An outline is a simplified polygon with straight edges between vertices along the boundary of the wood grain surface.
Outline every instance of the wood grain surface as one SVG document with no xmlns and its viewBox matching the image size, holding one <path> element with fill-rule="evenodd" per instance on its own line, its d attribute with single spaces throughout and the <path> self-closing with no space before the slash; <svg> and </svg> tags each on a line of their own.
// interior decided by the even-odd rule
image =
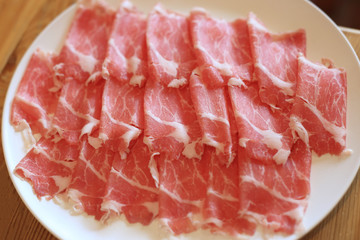
<svg viewBox="0 0 360 240">
<path fill-rule="evenodd" d="M 32 215 L 21 200 L 16 191 L 10 179 L 7 169 L 2 151 L 2 145 L 0 145 L 0 212 L 0 239 L 55 239 Z M 5 96 L 9 83 L 18 63 L 29 46 L 39 33 L 60 13 L 74 2 L 74 0 L 52 0 L 45 3 L 38 1 L 37 13 L 31 11 L 23 19 L 27 25 L 25 28 L 19 28 L 18 32 L 12 33 L 14 46 L 13 50 L 9 49 L 9 53 L 1 52 L 0 59 L 4 59 L 9 56 L 5 62 L 4 68 L 0 75 L 0 112 L 2 112 Z M 311 240 L 317 240 L 360 239 L 360 177 L 358 173 L 354 181 L 344 197 L 331 213 L 314 229 L 302 239 Z M 342 28 L 343 31 L 359 56 L 360 54 L 360 31 Z M 2 6 L 10 1 L 0 0 L 0 14 L 2 14 Z M 0 41 L 0 44 L 7 39 Z M 30 11 L 23 9 L 22 11 Z"/>
</svg>

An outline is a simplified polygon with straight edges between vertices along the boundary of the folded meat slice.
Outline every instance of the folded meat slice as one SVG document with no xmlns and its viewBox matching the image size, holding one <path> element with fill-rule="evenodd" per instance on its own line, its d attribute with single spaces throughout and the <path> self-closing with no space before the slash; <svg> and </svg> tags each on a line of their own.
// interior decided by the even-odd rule
<svg viewBox="0 0 360 240">
<path fill-rule="evenodd" d="M 331 62 L 329 67 L 323 65 L 314 63 L 307 59 L 303 56 L 299 56 L 299 64 L 298 81 L 294 105 L 291 114 L 291 127 L 293 131 L 297 132 L 298 136 L 315 152 L 320 156 L 327 153 L 338 155 L 344 151 L 346 146 L 346 122 L 347 100 L 347 81 L 346 72 L 342 69 L 335 68 Z"/>
<path fill-rule="evenodd" d="M 225 85 L 230 81 L 230 84 L 242 85 L 244 81 L 252 81 L 253 65 L 249 43 L 247 22 L 243 19 L 237 19 L 232 22 L 227 22 L 226 20 L 213 18 L 203 9 L 193 9 L 190 16 L 191 22 L 191 30 L 193 43 L 199 66 L 201 66 L 201 73 L 204 82 L 207 86 L 216 87 L 221 87 Z"/>
<path fill-rule="evenodd" d="M 214 151 L 215 149 L 211 147 L 206 147 L 208 151 L 208 154 L 204 154 L 202 161 L 206 161 L 208 165 L 207 168 L 209 173 L 207 185 L 207 195 L 203 211 L 204 215 L 204 224 L 203 228 L 210 228 L 210 231 L 215 233 L 237 237 L 244 236 L 242 237 L 254 235 L 256 228 L 256 224 L 243 217 L 238 214 L 239 206 L 239 181 L 238 160 L 234 161 L 228 166 L 221 164 Z"/>
<path fill-rule="evenodd" d="M 270 163 L 275 162 L 278 164 L 282 164 L 286 162 L 289 156 L 293 142 L 293 138 L 291 130 L 289 127 L 289 116 L 291 115 L 278 111 L 273 111 L 270 106 L 260 101 L 258 83 L 251 83 L 245 87 L 229 86 L 229 91 L 236 120 L 239 136 L 239 145 L 244 148 L 244 150 L 249 158 L 253 158 L 264 163 Z"/>
<path fill-rule="evenodd" d="M 166 10 L 159 4 L 157 4 L 148 19 L 147 38 L 147 42 L 149 62 L 149 68 L 150 74 L 157 77 L 159 82 L 165 86 L 177 88 L 182 86 L 187 85 L 191 72 L 195 66 L 196 62 L 191 43 L 190 34 L 188 31 L 188 22 L 187 18 L 180 14 Z"/>
<path fill-rule="evenodd" d="M 258 18 L 251 12 L 248 17 L 248 25 L 250 40 L 250 44 L 254 61 L 254 80 L 258 81 L 260 89 L 260 97 L 263 102 L 266 103 L 275 109 L 280 109 L 289 112 L 292 105 L 294 94 L 295 96 L 297 73 L 297 57 L 299 53 L 305 54 L 306 50 L 306 37 L 305 30 L 301 29 L 294 32 L 281 33 L 281 34 L 270 32 Z"/>
<path fill-rule="evenodd" d="M 64 192 L 70 184 L 73 171 L 75 165 L 79 154 L 79 149 L 77 145 L 69 145 L 66 141 L 54 136 L 50 138 L 46 138 L 42 137 L 18 164 L 14 170 L 14 174 L 30 183 L 35 193 L 38 198 L 44 197 L 50 199 L 56 195 Z"/>
<path fill-rule="evenodd" d="M 107 52 L 107 56 L 103 65 L 103 76 L 106 80 L 103 96 L 102 110 L 100 124 L 100 132 L 99 137 L 103 140 L 106 147 L 114 151 L 118 151 L 122 154 L 124 158 L 129 150 L 130 143 L 140 135 L 144 127 L 144 112 L 143 108 L 144 94 L 144 85 L 147 78 L 147 66 L 146 43 L 146 19 L 144 15 L 138 11 L 130 2 L 124 1 L 118 11 L 115 18 L 112 32 L 110 36 Z"/>
<path fill-rule="evenodd" d="M 75 213 L 81 213 L 86 212 L 89 216 L 94 216 L 96 220 L 100 220 L 104 216 L 106 212 L 101 210 L 101 205 L 105 196 L 108 179 L 115 153 L 103 147 L 95 148 L 89 144 L 88 140 L 84 137 L 80 143 L 80 153 L 73 172 L 70 185 L 69 185 L 67 194 L 72 205 Z"/>
<path fill-rule="evenodd" d="M 230 164 L 236 155 L 230 150 L 234 144 L 231 138 L 229 116 L 232 114 L 231 103 L 228 92 L 227 84 L 240 86 L 251 80 L 253 69 L 250 47 L 248 42 L 247 25 L 245 20 L 239 19 L 232 22 L 228 22 L 224 20 L 219 20 L 211 17 L 203 10 L 192 10 L 190 17 L 190 29 L 197 60 L 199 68 L 193 71 L 190 81 L 190 86 L 192 98 L 196 110 L 203 136 L 204 143 L 215 148 L 219 161 L 224 164 Z"/>
<path fill-rule="evenodd" d="M 247 157 L 243 149 L 239 147 L 239 157 L 240 195 L 240 207 L 239 214 L 249 220 L 254 222 L 268 230 L 268 232 L 281 232 L 287 234 L 291 234 L 295 232 L 299 226 L 303 218 L 307 207 L 310 191 L 311 154 L 310 150 L 303 141 L 299 140 L 293 145 L 288 161 L 282 165 L 278 165 L 274 163 L 268 164 Z"/>
<path fill-rule="evenodd" d="M 188 85 L 178 86 L 170 86 L 162 83 L 170 81 L 177 81 L 179 76 L 187 82 L 191 72 L 195 65 L 195 58 L 192 52 L 187 18 L 179 14 L 165 10 L 158 4 L 149 16 L 147 31 L 147 37 L 149 64 L 149 68 L 152 69 L 150 78 L 147 82 L 145 89 L 144 103 L 145 125 L 145 141 L 152 152 L 167 153 L 168 157 L 176 159 L 179 154 L 182 154 L 188 158 L 201 158 L 202 150 L 201 133 L 192 101 Z M 180 75 L 173 76 L 162 72 L 158 69 L 168 68 L 170 63 L 162 60 L 159 52 L 164 51 L 163 46 L 166 46 L 170 55 L 166 55 L 167 61 L 171 61 L 175 67 L 176 65 Z M 182 52 L 186 52 L 185 56 Z"/>
<path fill-rule="evenodd" d="M 40 134 L 41 136 L 48 137 L 51 126 L 52 117 L 55 112 L 60 93 L 61 83 L 55 79 L 53 68 L 54 64 L 53 60 L 54 56 L 50 53 L 46 53 L 39 49 L 37 49 L 33 54 L 29 62 L 19 85 L 12 104 L 10 121 L 17 131 L 21 131 L 28 127 L 30 127 L 32 134 Z"/>
<path fill-rule="evenodd" d="M 149 166 L 153 157 L 148 148 L 143 142 L 142 134 L 136 141 L 126 159 L 121 159 L 119 154 L 115 154 L 112 166 L 106 186 L 106 192 L 101 210 L 108 212 L 110 216 L 124 214 L 130 223 L 136 223 L 138 222 L 144 225 L 148 225 L 158 214 L 158 197 L 159 191 L 151 174 Z"/>
<path fill-rule="evenodd" d="M 76 11 L 64 44 L 59 55 L 55 61 L 57 65 L 55 67 L 56 74 L 59 79 L 70 80 L 75 80 L 80 82 L 91 81 L 95 81 L 101 79 L 101 75 L 102 65 L 106 55 L 107 45 L 114 17 L 114 11 L 102 1 L 95 1 L 83 0 L 78 3 Z"/>
<path fill-rule="evenodd" d="M 189 233 L 201 227 L 203 223 L 203 207 L 206 197 L 208 169 L 206 159 L 209 153 L 205 150 L 203 155 L 203 159 L 189 159 L 181 155 L 179 158 L 175 159 L 170 158 L 164 154 L 155 157 L 157 162 L 159 186 L 159 216 L 160 220 L 172 233 L 176 235 L 184 233 Z"/>
<path fill-rule="evenodd" d="M 63 87 L 60 96 L 53 120 L 53 124 L 52 126 L 59 134 L 63 138 L 71 144 L 77 144 L 82 136 L 91 134 L 99 127 L 99 123 L 101 111 L 102 97 L 105 82 L 103 81 L 92 82 L 86 85 L 84 82 L 72 81 L 67 82 Z"/>
<path fill-rule="evenodd" d="M 232 151 L 233 142 L 231 135 L 229 116 L 231 113 L 231 103 L 228 96 L 227 88 L 223 87 L 219 88 L 208 88 L 202 81 L 200 72 L 197 67 L 193 72 L 190 79 L 190 88 L 192 100 L 200 126 L 202 134 L 202 140 L 204 144 L 214 147 L 221 163 L 228 165 L 233 161 L 235 155 Z"/>
<path fill-rule="evenodd" d="M 119 9 L 116 14 L 108 44 L 107 53 L 102 68 L 102 74 L 105 79 L 110 80 L 116 80 L 123 83 L 127 83 L 133 86 L 143 87 L 146 81 L 148 73 L 147 72 L 147 57 L 146 40 L 145 36 L 147 23 L 145 15 L 137 10 L 129 1 L 123 1 Z"/>
</svg>

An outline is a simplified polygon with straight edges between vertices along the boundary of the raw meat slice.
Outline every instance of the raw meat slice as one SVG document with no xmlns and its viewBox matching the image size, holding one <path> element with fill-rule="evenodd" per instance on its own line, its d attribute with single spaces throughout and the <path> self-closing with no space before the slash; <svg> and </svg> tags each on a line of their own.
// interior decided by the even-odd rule
<svg viewBox="0 0 360 240">
<path fill-rule="evenodd" d="M 102 78 L 101 75 L 102 65 L 106 55 L 107 45 L 114 17 L 114 11 L 107 6 L 104 2 L 88 0 L 82 0 L 79 3 L 64 44 L 59 55 L 54 62 L 58 63 L 55 67 L 56 74 L 59 79 L 74 80 L 81 82 L 96 81 Z"/>
<path fill-rule="evenodd" d="M 54 114 L 60 93 L 61 83 L 55 79 L 53 69 L 53 55 L 49 53 L 46 53 L 39 49 L 37 49 L 33 54 L 29 62 L 18 88 L 12 103 L 10 121 L 17 131 L 21 131 L 28 127 L 30 127 L 32 134 L 40 134 L 40 135 L 48 138 L 53 114 Z"/>
<path fill-rule="evenodd" d="M 254 235 L 257 225 L 238 215 L 239 205 L 239 182 L 238 161 L 234 161 L 228 166 L 221 164 L 214 152 L 214 148 L 210 147 L 206 147 L 211 149 L 208 155 L 203 155 L 210 159 L 203 159 L 202 161 L 206 160 L 208 164 L 208 170 L 209 174 L 207 186 L 207 195 L 204 208 L 204 219 L 205 225 L 202 227 L 207 228 L 209 227 L 212 232 L 234 236 Z"/>
<path fill-rule="evenodd" d="M 303 56 L 299 56 L 299 64 L 298 83 L 296 92 L 295 101 L 292 111 L 291 118 L 291 128 L 298 133 L 298 136 L 315 152 L 320 156 L 327 153 L 338 155 L 344 151 L 346 146 L 346 121 L 347 99 L 347 81 L 346 72 L 342 69 L 334 68 L 331 63 L 329 67 L 319 64 L 315 64 L 308 60 Z"/>
<path fill-rule="evenodd" d="M 18 164 L 14 170 L 14 174 L 15 174 L 22 179 L 28 181 L 33 188 L 34 192 L 38 198 L 45 197 L 49 199 L 53 198 L 56 195 L 65 191 L 70 183 L 73 170 L 79 154 L 79 150 L 77 145 L 69 145 L 65 140 L 61 140 L 54 136 L 51 138 L 46 138 L 42 137 Z"/>
<path fill-rule="evenodd" d="M 286 162 L 289 156 L 293 141 L 292 133 L 289 127 L 289 114 L 283 113 L 279 111 L 273 111 L 270 106 L 260 101 L 258 83 L 251 83 L 246 88 L 235 86 L 229 86 L 229 92 L 232 101 L 232 105 L 236 119 L 237 126 L 239 134 L 239 145 L 244 148 L 248 157 L 266 163 L 270 163 L 274 161 L 278 164 L 282 164 Z"/>
<path fill-rule="evenodd" d="M 100 147 L 96 149 L 90 145 L 87 138 L 83 138 L 80 144 L 80 150 L 79 157 L 73 172 L 71 182 L 68 189 L 68 194 L 70 201 L 73 205 L 74 211 L 80 213 L 86 212 L 88 214 L 95 217 L 96 220 L 100 220 L 104 216 L 105 212 L 100 209 L 105 195 L 108 178 L 114 157 L 114 153 L 104 147 Z"/>
<path fill-rule="evenodd" d="M 77 144 L 83 135 L 91 134 L 93 132 L 99 127 L 99 121 L 101 112 L 102 96 L 105 81 L 90 82 L 87 86 L 84 82 L 72 81 L 66 82 L 63 87 L 61 93 L 53 120 L 53 127 L 60 135 L 63 138 L 71 144 Z"/>
<path fill-rule="evenodd" d="M 144 127 L 144 112 L 143 108 L 144 94 L 144 85 L 147 78 L 146 38 L 146 20 L 143 14 L 137 11 L 129 2 L 125 1 L 122 4 L 116 16 L 112 33 L 110 37 L 107 55 L 103 67 L 103 76 L 107 80 L 104 89 L 102 111 L 100 122 L 100 132 L 99 136 L 107 147 L 114 151 L 120 151 L 121 155 L 125 158 L 127 152 L 131 141 L 137 138 L 141 133 Z"/>
<path fill-rule="evenodd" d="M 121 159 L 117 153 L 115 155 L 107 184 L 106 192 L 104 200 L 102 204 L 102 210 L 110 213 L 110 215 L 114 214 L 118 215 L 123 213 L 130 223 L 137 223 L 138 222 L 144 225 L 148 225 L 158 214 L 158 189 L 155 185 L 155 182 L 150 172 L 149 165 L 152 155 L 145 144 L 143 142 L 143 137 L 140 136 L 132 148 L 126 159 Z"/>
<path fill-rule="evenodd" d="M 136 139 L 141 133 L 144 127 L 144 89 L 140 89 L 127 84 L 123 84 L 116 80 L 107 80 L 105 84 L 102 100 L 102 106 L 100 122 L 100 131 L 99 138 L 103 140 L 105 146 L 113 151 L 119 151 L 124 158 L 129 150 L 129 148 L 131 141 Z"/>
<path fill-rule="evenodd" d="M 180 153 L 189 158 L 201 158 L 203 148 L 201 138 L 201 133 L 197 119 L 191 99 L 189 88 L 187 87 L 180 89 L 167 87 L 149 78 L 145 90 L 144 108 L 145 112 L 145 141 L 152 152 L 166 153 L 172 156 L 170 158 L 176 158 Z"/>
<path fill-rule="evenodd" d="M 207 154 L 206 149 L 203 155 L 203 159 L 189 159 L 181 155 L 176 159 L 172 159 L 164 154 L 156 155 L 159 177 L 159 216 L 160 220 L 172 233 L 176 235 L 184 233 L 189 233 L 202 226 L 202 214 L 203 206 L 206 195 L 208 172 L 207 163 L 205 159 Z"/>
<path fill-rule="evenodd" d="M 124 1 L 117 13 L 113 24 L 113 28 L 109 39 L 106 58 L 103 64 L 103 78 L 110 80 L 115 80 L 135 86 L 144 87 L 147 77 L 147 58 L 146 39 L 145 35 L 146 31 L 146 16 L 138 11 L 130 2 Z"/>
<path fill-rule="evenodd" d="M 254 159 L 247 158 L 243 148 L 239 148 L 239 157 L 240 195 L 240 216 L 247 218 L 251 221 L 253 221 L 271 231 L 289 234 L 294 233 L 302 220 L 308 203 L 310 187 L 311 153 L 309 149 L 303 141 L 298 140 L 293 146 L 290 156 L 286 163 L 282 165 L 272 164 L 265 164 Z"/>
<path fill-rule="evenodd" d="M 193 103 L 198 119 L 202 133 L 202 140 L 204 144 L 214 147 L 216 149 L 216 153 L 219 157 L 218 159 L 224 164 L 230 164 L 236 155 L 231 151 L 233 145 L 231 137 L 231 134 L 229 118 L 229 111 L 231 111 L 231 104 L 228 96 L 226 87 L 216 88 L 209 88 L 201 81 L 201 74 L 197 67 L 193 72 L 190 79 L 190 90 Z"/>
<path fill-rule="evenodd" d="M 296 88 L 297 70 L 297 57 L 299 53 L 305 54 L 306 50 L 306 37 L 305 30 L 301 29 L 294 32 L 290 32 L 281 34 L 271 33 L 257 17 L 251 12 L 248 17 L 248 25 L 252 55 L 254 59 L 254 80 L 258 81 L 260 89 L 260 97 L 263 102 L 268 104 L 273 108 L 285 111 L 290 111 Z"/>
<path fill-rule="evenodd" d="M 180 88 L 173 86 L 168 86 L 168 82 L 178 81 L 180 78 L 188 83 L 189 74 L 194 66 L 195 60 L 193 55 L 188 32 L 188 23 L 186 17 L 165 10 L 161 7 L 158 4 L 150 15 L 147 28 L 147 37 L 149 65 L 153 70 L 147 83 L 145 89 L 144 105 L 145 117 L 145 141 L 152 152 L 166 153 L 170 159 L 176 159 L 178 154 L 182 154 L 189 158 L 201 158 L 202 150 L 201 133 L 194 108 L 191 99 L 190 91 L 188 86 L 184 86 Z M 169 61 L 176 65 L 177 76 L 172 76 L 164 73 L 159 70 L 168 67 Z M 169 53 L 166 57 L 168 62 L 161 61 L 157 62 L 160 58 L 159 51 L 165 53 L 165 49 L 161 47 L 166 45 Z M 166 41 L 164 36 L 169 36 Z"/>
<path fill-rule="evenodd" d="M 187 18 L 177 13 L 166 10 L 159 4 L 157 4 L 148 19 L 147 37 L 147 41 L 149 64 L 149 70 L 151 75 L 156 77 L 159 82 L 166 86 L 176 88 L 183 86 L 187 84 L 191 73 L 195 67 L 196 63 L 192 47 Z"/>
<path fill-rule="evenodd" d="M 220 87 L 226 85 L 229 81 L 229 84 L 242 85 L 244 81 L 252 81 L 253 65 L 249 42 L 248 29 L 246 20 L 238 19 L 232 22 L 228 22 L 225 20 L 219 20 L 211 17 L 202 9 L 191 10 L 190 21 L 192 38 L 196 55 L 198 60 L 198 64 L 201 68 L 202 81 L 209 87 Z"/>
</svg>

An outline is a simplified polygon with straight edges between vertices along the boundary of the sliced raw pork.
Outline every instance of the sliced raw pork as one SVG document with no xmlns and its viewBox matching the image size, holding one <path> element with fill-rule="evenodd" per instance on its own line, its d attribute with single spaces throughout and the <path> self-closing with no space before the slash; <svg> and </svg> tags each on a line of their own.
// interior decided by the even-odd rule
<svg viewBox="0 0 360 240">
<path fill-rule="evenodd" d="M 201 68 L 202 81 L 208 86 L 215 87 L 220 87 L 226 85 L 230 80 L 230 84 L 240 85 L 244 84 L 243 81 L 252 81 L 253 65 L 249 43 L 247 23 L 246 20 L 240 19 L 230 22 L 213 18 L 206 13 L 204 9 L 192 10 L 190 18 L 191 20 L 191 30 L 194 47 L 198 61 L 198 64 Z"/>
<path fill-rule="evenodd" d="M 205 147 L 209 149 L 208 154 L 204 154 L 202 161 L 206 161 L 208 165 L 207 167 L 209 174 L 207 186 L 207 195 L 203 212 L 204 212 L 204 228 L 209 228 L 213 232 L 220 234 L 230 235 L 235 237 L 237 236 L 254 235 L 257 225 L 238 215 L 239 205 L 239 180 L 238 161 L 234 161 L 228 166 L 221 164 L 216 155 L 213 147 Z"/>
<path fill-rule="evenodd" d="M 100 118 L 102 101 L 102 95 L 104 87 L 104 80 L 100 81 L 92 82 L 87 85 L 84 82 L 72 81 L 67 82 L 63 87 L 61 93 L 53 120 L 53 127 L 60 135 L 63 138 L 71 144 L 78 144 L 81 136 L 90 134 L 96 130 L 99 126 L 99 122 Z"/>
<path fill-rule="evenodd" d="M 125 1 L 117 12 L 108 46 L 107 55 L 103 65 L 103 75 L 106 80 L 103 96 L 102 111 L 100 123 L 100 132 L 99 137 L 103 140 L 106 147 L 114 151 L 119 151 L 125 157 L 128 151 L 130 143 L 140 135 L 144 127 L 144 112 L 143 108 L 144 94 L 144 85 L 147 78 L 146 35 L 146 19 L 144 15 L 136 10 L 129 2 Z"/>
<path fill-rule="evenodd" d="M 346 121 L 347 99 L 347 81 L 346 72 L 342 69 L 334 68 L 331 63 L 329 67 L 323 65 L 314 63 L 308 60 L 303 56 L 299 56 L 299 63 L 298 83 L 296 93 L 295 102 L 292 110 L 291 121 L 291 128 L 298 133 L 298 136 L 315 152 L 320 156 L 327 153 L 338 155 L 344 151 L 346 146 Z"/>
<path fill-rule="evenodd" d="M 307 207 L 310 191 L 311 154 L 310 150 L 303 141 L 299 140 L 293 145 L 290 156 L 286 163 L 282 165 L 273 164 L 265 164 L 255 159 L 251 159 L 247 157 L 243 149 L 239 147 L 239 155 L 238 159 L 239 165 L 240 187 L 240 216 L 247 218 L 251 221 L 255 221 L 259 225 L 273 232 L 282 232 L 288 234 L 294 233 L 302 220 Z"/>
<path fill-rule="evenodd" d="M 248 157 L 267 163 L 275 162 L 278 164 L 282 164 L 286 162 L 290 154 L 290 152 L 293 142 L 293 138 L 289 124 L 289 114 L 286 114 L 279 111 L 273 111 L 270 106 L 261 101 L 259 95 L 259 88 L 257 83 L 251 83 L 246 88 L 237 86 L 229 86 L 229 91 L 231 98 L 237 126 L 239 134 L 239 145 L 244 148 Z"/>
<path fill-rule="evenodd" d="M 60 93 L 61 83 L 55 79 L 53 69 L 53 54 L 46 53 L 39 49 L 37 49 L 33 54 L 29 62 L 18 88 L 13 101 L 11 111 L 10 121 L 17 131 L 21 131 L 28 127 L 30 127 L 32 134 L 40 134 L 41 136 L 48 137 L 52 119 L 52 117 L 55 111 Z"/>
<path fill-rule="evenodd" d="M 182 86 L 187 85 L 191 71 L 194 69 L 196 62 L 193 51 L 190 36 L 188 22 L 187 18 L 180 14 L 166 10 L 158 3 L 148 18 L 147 39 L 149 62 L 149 68 L 150 74 L 157 77 L 159 82 L 165 86 L 177 88 Z"/>
<path fill-rule="evenodd" d="M 216 149 L 216 153 L 219 157 L 218 158 L 222 163 L 227 165 L 231 163 L 236 155 L 231 151 L 233 144 L 231 134 L 229 118 L 229 114 L 231 114 L 231 106 L 226 87 L 214 88 L 208 88 L 203 82 L 201 78 L 201 73 L 196 68 L 190 78 L 190 88 L 193 104 L 196 111 L 202 134 L 202 139 L 203 143 Z"/>
<path fill-rule="evenodd" d="M 301 29 L 294 32 L 282 33 L 283 34 L 271 33 L 257 17 L 251 12 L 248 17 L 248 25 L 250 37 L 250 43 L 254 60 L 254 80 L 258 81 L 260 89 L 260 97 L 263 102 L 266 103 L 275 109 L 280 109 L 284 111 L 290 111 L 295 93 L 296 87 L 297 71 L 297 57 L 299 53 L 305 54 L 306 48 L 306 37 L 305 30 Z"/>
<path fill-rule="evenodd" d="M 205 159 L 210 154 L 205 151 L 203 155 L 203 159 L 188 159 L 181 155 L 176 159 L 169 158 L 164 153 L 157 156 L 157 163 L 159 174 L 159 216 L 160 220 L 172 233 L 176 235 L 184 233 L 189 233 L 201 227 L 203 223 L 203 218 L 202 214 L 204 202 L 206 198 L 208 167 L 207 163 Z"/>
<path fill-rule="evenodd" d="M 69 145 L 65 140 L 61 140 L 57 137 L 47 138 L 42 137 L 18 164 L 14 169 L 14 173 L 19 177 L 29 182 L 38 198 L 45 197 L 49 199 L 53 198 L 56 195 L 65 191 L 70 183 L 74 167 L 76 163 L 79 154 L 78 145 Z"/>
<path fill-rule="evenodd" d="M 124 1 L 117 12 L 108 44 L 107 53 L 103 66 L 103 78 L 110 80 L 116 80 L 123 83 L 127 83 L 133 86 L 143 87 L 147 78 L 147 58 L 146 39 L 145 35 L 146 31 L 146 16 L 140 12 L 128 1 Z"/>
<path fill-rule="evenodd" d="M 105 212 L 101 210 L 101 206 L 106 189 L 108 178 L 114 157 L 114 152 L 103 147 L 95 148 L 89 144 L 87 138 L 83 138 L 80 144 L 80 150 L 79 157 L 73 172 L 71 182 L 68 189 L 68 195 L 73 205 L 74 211 L 80 213 L 86 212 L 88 214 L 95 217 L 96 220 L 100 220 L 104 216 Z"/>
<path fill-rule="evenodd" d="M 167 46 L 170 53 L 167 57 L 167 61 L 173 62 L 178 67 L 182 77 L 187 83 L 191 72 L 195 65 L 195 59 L 192 51 L 188 29 L 188 23 L 186 17 L 176 13 L 168 11 L 157 5 L 149 17 L 147 29 L 147 40 L 149 55 L 149 66 L 152 70 L 150 77 L 145 88 L 144 106 L 145 116 L 145 140 L 152 152 L 167 153 L 168 157 L 176 159 L 178 154 L 182 154 L 189 158 L 201 158 L 202 150 L 201 133 L 192 101 L 188 85 L 177 89 L 175 86 L 169 87 L 165 82 L 178 80 L 179 74 L 171 78 L 168 74 L 156 70 L 169 67 L 169 62 L 160 61 L 159 51 L 164 51 L 163 46 Z"/>
<path fill-rule="evenodd" d="M 111 30 L 114 17 L 114 11 L 107 6 L 104 2 L 83 0 L 79 2 L 75 15 L 72 22 L 64 44 L 59 55 L 56 59 L 57 64 L 55 67 L 56 74 L 59 79 L 74 80 L 81 82 L 90 81 L 95 81 L 101 79 L 101 75 L 102 65 L 105 58 L 108 41 Z"/>
<path fill-rule="evenodd" d="M 158 195 L 159 191 L 151 174 L 149 166 L 152 155 L 147 146 L 143 142 L 143 137 L 141 136 L 136 141 L 126 159 L 121 159 L 117 153 L 115 155 L 107 184 L 106 192 L 102 206 L 102 210 L 118 215 L 124 214 L 130 223 L 136 223 L 138 222 L 144 225 L 148 225 L 158 214 Z"/>
</svg>

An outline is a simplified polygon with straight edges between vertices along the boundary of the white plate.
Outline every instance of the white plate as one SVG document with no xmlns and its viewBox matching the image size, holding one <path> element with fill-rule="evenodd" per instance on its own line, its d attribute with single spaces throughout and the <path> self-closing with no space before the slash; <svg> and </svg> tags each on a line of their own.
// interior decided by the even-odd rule
<svg viewBox="0 0 360 240">
<path fill-rule="evenodd" d="M 348 76 L 348 123 L 347 147 L 354 150 L 352 156 L 344 159 L 327 156 L 313 159 L 311 178 L 311 194 L 308 208 L 303 223 L 303 231 L 297 235 L 293 235 L 287 238 L 293 239 L 304 235 L 320 222 L 334 207 L 345 193 L 356 175 L 360 162 L 360 112 L 357 105 L 360 101 L 360 71 L 359 62 L 354 51 L 344 36 L 332 21 L 319 10 L 307 1 L 283 0 L 270 1 L 266 0 L 186 0 L 180 1 L 170 0 L 163 3 L 167 8 L 186 13 L 193 7 L 198 6 L 206 8 L 213 16 L 225 18 L 229 20 L 239 17 L 246 17 L 248 12 L 253 11 L 272 31 L 288 31 L 305 27 L 308 41 L 307 48 L 307 56 L 314 61 L 319 61 L 323 57 L 332 59 L 337 66 L 346 68 Z M 162 239 L 160 231 L 156 230 L 157 224 L 153 224 L 149 227 L 144 227 L 137 224 L 130 225 L 122 221 L 117 221 L 107 226 L 103 226 L 90 218 L 83 216 L 71 216 L 68 211 L 63 209 L 51 201 L 37 199 L 28 183 L 14 176 L 13 171 L 16 165 L 25 154 L 24 144 L 20 133 L 15 133 L 9 122 L 10 105 L 18 85 L 31 55 L 37 47 L 47 50 L 58 51 L 61 45 L 76 8 L 72 6 L 60 15 L 40 34 L 27 51 L 17 68 L 9 87 L 4 107 L 2 123 L 2 141 L 6 161 L 11 178 L 21 198 L 36 218 L 50 231 L 61 239 Z M 133 0 L 134 4 L 147 13 L 155 4 L 157 0 Z M 209 236 L 209 233 L 202 230 L 185 236 L 190 239 L 222 239 L 225 237 Z"/>
</svg>

